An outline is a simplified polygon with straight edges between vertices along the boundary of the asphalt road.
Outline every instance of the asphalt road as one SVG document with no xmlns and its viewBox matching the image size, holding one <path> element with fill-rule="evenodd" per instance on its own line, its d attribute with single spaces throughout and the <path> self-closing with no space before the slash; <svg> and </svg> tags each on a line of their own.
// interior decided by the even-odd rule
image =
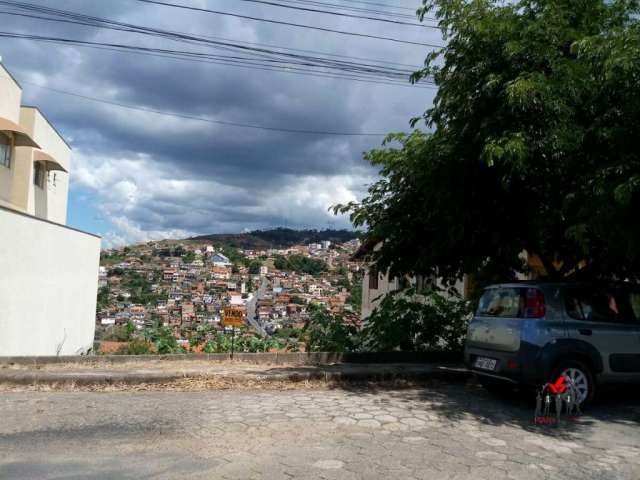
<svg viewBox="0 0 640 480">
<path fill-rule="evenodd" d="M 515 397 L 493 397 L 474 385 L 437 383 L 425 388 L 393 391 L 343 390 L 168 392 L 75 393 L 45 392 L 3 393 L 0 399 L 0 479 L 271 479 L 494 479 L 639 479 L 640 473 L 640 401 L 614 402 L 594 407 L 577 423 L 568 423 L 558 427 L 538 427 L 531 424 L 532 404 Z"/>
<path fill-rule="evenodd" d="M 264 336 L 268 335 L 264 328 L 259 321 L 255 320 L 257 301 L 265 295 L 268 284 L 267 278 L 262 278 L 261 283 L 257 290 L 254 294 L 251 300 L 247 302 L 247 321 L 260 335 Z"/>
</svg>

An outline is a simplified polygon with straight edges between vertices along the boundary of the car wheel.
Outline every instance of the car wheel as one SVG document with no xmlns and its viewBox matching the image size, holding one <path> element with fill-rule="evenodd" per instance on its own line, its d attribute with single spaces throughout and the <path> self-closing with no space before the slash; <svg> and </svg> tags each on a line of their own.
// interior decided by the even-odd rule
<svg viewBox="0 0 640 480">
<path fill-rule="evenodd" d="M 595 384 L 594 377 L 590 369 L 582 362 L 574 360 L 567 360 L 560 362 L 554 370 L 550 380 L 551 382 L 555 382 L 561 375 L 565 375 L 575 386 L 580 403 L 584 404 L 592 401 L 595 395 Z"/>
</svg>

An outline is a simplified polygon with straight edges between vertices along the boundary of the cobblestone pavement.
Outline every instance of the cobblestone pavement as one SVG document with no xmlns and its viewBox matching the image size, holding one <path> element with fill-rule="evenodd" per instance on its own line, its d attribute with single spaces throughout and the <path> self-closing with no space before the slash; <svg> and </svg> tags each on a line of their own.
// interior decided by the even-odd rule
<svg viewBox="0 0 640 480">
<path fill-rule="evenodd" d="M 345 390 L 165 392 L 118 392 L 114 393 L 68 392 L 7 392 L 0 396 L 0 479 L 124 478 L 129 479 L 311 479 L 492 479 L 636 479 L 640 478 L 640 402 L 616 402 L 595 406 L 577 423 L 567 423 L 558 428 L 531 425 L 532 406 L 524 399 L 512 396 L 494 397 L 471 383 L 446 384 L 433 383 L 426 387 L 403 390 Z"/>
</svg>

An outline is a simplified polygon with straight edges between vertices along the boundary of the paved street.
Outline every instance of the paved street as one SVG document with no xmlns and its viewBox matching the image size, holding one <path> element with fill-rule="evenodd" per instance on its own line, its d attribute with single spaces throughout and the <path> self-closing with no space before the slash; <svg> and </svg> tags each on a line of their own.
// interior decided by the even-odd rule
<svg viewBox="0 0 640 480">
<path fill-rule="evenodd" d="M 251 299 L 247 303 L 247 320 L 250 325 L 256 330 L 256 332 L 263 336 L 267 335 L 266 331 L 259 321 L 254 318 L 256 314 L 257 301 L 262 298 L 265 294 L 267 289 L 268 283 L 267 279 L 263 277 L 257 291 L 256 291 Z"/>
<path fill-rule="evenodd" d="M 577 424 L 565 424 L 560 428 L 531 426 L 532 406 L 521 398 L 493 397 L 474 385 L 435 383 L 428 387 L 408 390 L 335 390 L 88 393 L 36 392 L 3 393 L 0 399 L 0 479 L 122 478 L 135 479 L 254 479 L 324 478 L 329 479 L 520 479 L 635 479 L 640 478 L 640 402 L 610 402 L 595 407 Z"/>
</svg>

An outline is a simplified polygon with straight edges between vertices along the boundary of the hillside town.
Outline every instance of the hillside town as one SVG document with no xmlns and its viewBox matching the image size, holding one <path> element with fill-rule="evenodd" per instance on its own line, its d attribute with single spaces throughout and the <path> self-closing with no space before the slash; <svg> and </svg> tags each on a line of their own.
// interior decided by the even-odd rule
<svg viewBox="0 0 640 480">
<path fill-rule="evenodd" d="M 232 332 L 264 337 L 302 330 L 308 318 L 311 305 L 318 306 L 354 325 L 360 322 L 361 282 L 364 265 L 352 258 L 360 243 L 354 239 L 337 245 L 327 240 L 317 243 L 261 250 L 238 248 L 205 241 L 162 241 L 103 251 L 101 257 L 96 322 L 96 341 L 122 340 L 121 331 L 133 333 L 155 328 L 170 329 L 178 345 L 189 349 L 190 339 L 198 332 L 206 331 L 210 335 Z"/>
</svg>

